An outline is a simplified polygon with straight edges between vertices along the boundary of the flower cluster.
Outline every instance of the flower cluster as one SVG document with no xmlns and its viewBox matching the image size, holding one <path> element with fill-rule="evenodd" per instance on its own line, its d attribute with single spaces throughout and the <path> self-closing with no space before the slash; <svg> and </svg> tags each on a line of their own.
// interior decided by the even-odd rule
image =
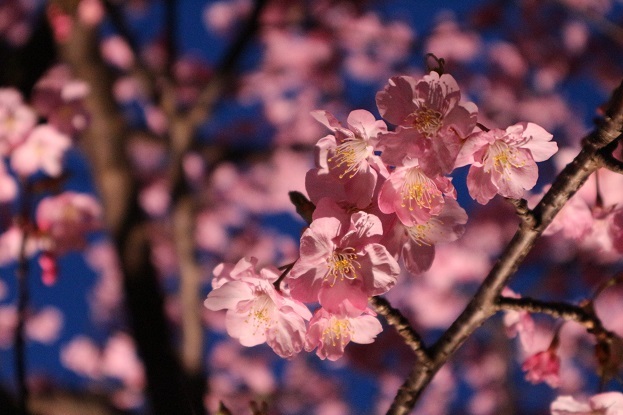
<svg viewBox="0 0 623 415">
<path fill-rule="evenodd" d="M 461 101 L 460 89 L 452 76 L 433 72 L 418 80 L 408 76 L 394 77 L 376 97 L 379 114 L 395 126 L 393 130 L 367 110 L 355 110 L 348 115 L 345 127 L 328 111 L 313 111 L 312 116 L 331 131 L 316 144 L 316 166 L 306 174 L 306 190 L 314 208 L 310 224 L 301 237 L 299 259 L 280 277 L 275 270 L 265 269 L 256 274 L 254 259 L 243 259 L 237 265 L 221 264 L 216 268 L 213 289 L 204 304 L 211 310 L 227 309 L 227 331 L 244 345 L 254 345 L 266 341 L 280 356 L 290 356 L 304 349 L 331 360 L 341 357 L 348 342 L 371 343 L 382 327 L 367 304 L 370 297 L 384 294 L 396 284 L 401 262 L 410 273 L 419 274 L 430 268 L 434 258 L 436 244 L 455 241 L 463 234 L 468 215 L 457 201 L 457 193 L 449 176 L 455 168 L 470 165 L 467 182 L 470 195 L 483 205 L 497 195 L 518 199 L 536 184 L 538 174 L 536 162 L 546 160 L 558 150 L 551 134 L 533 123 L 519 123 L 504 129 L 489 129 L 477 124 L 478 109 L 474 103 Z M 312 317 L 302 303 L 319 304 Z"/>
<path fill-rule="evenodd" d="M 57 256 L 85 247 L 87 233 L 101 228 L 102 209 L 98 201 L 92 195 L 67 191 L 52 195 L 44 194 L 50 191 L 56 192 L 63 179 L 65 153 L 72 147 L 72 137 L 84 129 L 88 119 L 83 100 L 88 91 L 86 84 L 71 78 L 68 68 L 60 66 L 49 71 L 35 86 L 33 93 L 32 106 L 25 103 L 20 92 L 12 88 L 0 88 L 0 180 L 0 204 L 7 206 L 17 200 L 21 203 L 20 214 L 22 220 L 18 226 L 14 225 L 3 231 L 0 235 L 5 254 L 0 256 L 0 265 L 16 260 L 20 251 L 19 247 L 23 239 L 28 239 L 26 255 L 30 256 L 40 252 L 38 260 L 42 270 L 42 278 L 45 284 L 54 283 L 57 274 L 56 261 Z M 28 200 L 38 199 L 34 212 L 29 212 Z M 38 124 L 39 117 L 45 118 L 47 122 Z"/>
</svg>

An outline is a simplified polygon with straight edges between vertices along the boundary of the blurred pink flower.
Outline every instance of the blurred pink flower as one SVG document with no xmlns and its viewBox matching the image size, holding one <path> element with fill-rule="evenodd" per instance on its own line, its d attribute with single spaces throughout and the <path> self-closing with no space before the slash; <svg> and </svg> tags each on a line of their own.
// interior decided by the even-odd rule
<svg viewBox="0 0 623 415">
<path fill-rule="evenodd" d="M 60 357 L 61 363 L 66 367 L 76 373 L 94 379 L 101 377 L 101 353 L 97 345 L 88 337 L 80 335 L 75 337 L 67 344 L 61 348 Z"/>
<path fill-rule="evenodd" d="M 42 116 L 47 118 L 48 122 L 64 134 L 73 135 L 84 130 L 88 126 L 89 116 L 84 100 L 91 91 L 87 83 L 73 78 L 70 67 L 63 65 L 57 65 L 52 68 L 38 81 L 33 90 L 32 102 L 33 106 Z"/>
<path fill-rule="evenodd" d="M 560 368 L 560 359 L 556 353 L 555 348 L 550 347 L 549 349 L 532 355 L 523 363 L 522 370 L 526 372 L 526 380 L 534 384 L 544 382 L 551 386 L 553 388 L 557 388 L 560 384 L 560 378 L 559 374 Z"/>
<path fill-rule="evenodd" d="M 436 25 L 432 33 L 427 39 L 424 49 L 425 53 L 434 53 L 437 57 L 442 58 L 448 61 L 465 62 L 474 59 L 481 49 L 481 40 L 479 34 L 475 32 L 462 31 L 458 24 L 451 18 L 446 18 Z"/>
<path fill-rule="evenodd" d="M 402 224 L 409 227 L 425 223 L 435 216 L 439 215 L 443 209 L 446 197 L 456 199 L 456 191 L 449 178 L 440 175 L 428 176 L 415 159 L 405 160 L 405 164 L 392 171 L 380 190 L 378 201 L 381 212 L 388 214 L 395 212 Z"/>
<path fill-rule="evenodd" d="M 12 305 L 4 305 L 0 307 L 0 348 L 5 349 L 9 348 L 13 345 L 14 341 L 14 337 L 15 331 L 17 327 L 18 321 L 18 316 L 16 307 Z"/>
<path fill-rule="evenodd" d="M 33 129 L 24 142 L 14 150 L 11 156 L 11 166 L 15 172 L 21 176 L 28 176 L 33 174 L 40 170 L 51 176 L 55 177 L 60 175 L 62 171 L 62 160 L 65 153 L 71 145 L 71 141 L 69 137 L 50 125 L 39 125 Z"/>
<path fill-rule="evenodd" d="M 518 336 L 524 350 L 530 352 L 533 346 L 535 325 L 534 321 L 529 313 L 525 311 L 520 311 L 508 310 L 505 311 L 503 320 L 508 337 L 512 338 Z M 512 298 L 519 298 L 521 297 L 506 286 L 502 292 L 504 296 Z"/>
<path fill-rule="evenodd" d="M 49 239 L 50 245 L 45 249 L 59 254 L 85 247 L 87 234 L 101 228 L 102 224 L 102 208 L 98 201 L 91 195 L 68 191 L 56 196 L 45 197 L 37 206 L 36 217 L 37 224 L 41 232 Z"/>
<path fill-rule="evenodd" d="M 29 316 L 26 322 L 25 332 L 29 339 L 36 341 L 40 343 L 45 343 L 49 344 L 57 341 L 59 337 L 64 324 L 64 320 L 62 312 L 56 307 L 49 306 L 43 308 L 33 315 Z"/>
<path fill-rule="evenodd" d="M 129 70 L 134 64 L 134 55 L 130 47 L 122 37 L 117 35 L 113 35 L 106 38 L 102 41 L 100 46 L 102 57 L 106 62 L 123 70 Z"/>
<path fill-rule="evenodd" d="M 620 392 L 606 392 L 591 396 L 587 402 L 579 401 L 570 396 L 560 396 L 550 405 L 551 415 L 623 415 L 623 394 Z"/>
<path fill-rule="evenodd" d="M 35 125 L 37 121 L 37 117 L 34 111 L 30 107 L 23 103 L 22 95 L 19 91 L 13 88 L 0 88 L 0 156 L 5 156 L 10 155 L 14 148 L 24 141 L 27 135 Z"/>
<path fill-rule="evenodd" d="M 378 334 L 382 331 L 382 327 L 372 310 L 366 309 L 360 316 L 350 316 L 343 314 L 333 314 L 323 308 L 318 308 L 310 321 L 306 337 L 305 350 L 310 352 L 316 348 L 316 353 L 319 358 L 334 361 L 342 357 L 346 346 L 350 341 L 361 344 L 367 344 L 372 343 Z"/>
<path fill-rule="evenodd" d="M 144 367 L 137 354 L 133 339 L 128 335 L 124 333 L 115 333 L 108 341 L 102 355 L 101 366 L 102 374 L 121 380 L 125 386 L 135 390 L 141 390 L 145 385 L 145 378 Z"/>
</svg>

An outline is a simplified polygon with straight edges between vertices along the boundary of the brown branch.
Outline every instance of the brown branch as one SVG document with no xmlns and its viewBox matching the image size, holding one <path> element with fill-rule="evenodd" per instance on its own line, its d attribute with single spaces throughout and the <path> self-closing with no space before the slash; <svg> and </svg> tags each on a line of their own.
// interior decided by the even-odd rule
<svg viewBox="0 0 623 415">
<path fill-rule="evenodd" d="M 597 153 L 600 149 L 613 142 L 623 131 L 623 82 L 614 92 L 606 108 L 605 117 L 594 131 L 584 139 L 582 149 L 578 155 L 557 177 L 549 190 L 533 210 L 535 221 L 531 226 L 525 222 L 521 223 L 516 233 L 464 311 L 430 349 L 431 365 L 415 365 L 410 374 L 399 390 L 388 412 L 391 415 L 407 415 L 415 405 L 419 397 L 437 372 L 472 333 L 497 311 L 496 302 L 502 290 L 530 251 L 538 238 L 565 204 L 600 165 Z"/>
<path fill-rule="evenodd" d="M 535 223 L 535 218 L 531 211 L 528 207 L 527 202 L 525 199 L 506 198 L 506 200 L 514 206 L 517 214 L 520 218 L 525 224 L 526 226 L 530 227 L 534 227 Z"/>
<path fill-rule="evenodd" d="M 549 315 L 556 318 L 561 318 L 568 321 L 574 321 L 582 325 L 591 333 L 609 333 L 604 327 L 600 319 L 595 313 L 592 307 L 588 306 L 580 306 L 562 302 L 551 302 L 525 297 L 520 298 L 500 297 L 496 303 L 498 310 L 507 310 L 526 311 L 532 313 L 540 313 Z"/>
<path fill-rule="evenodd" d="M 407 345 L 413 350 L 419 363 L 426 366 L 431 363 L 431 359 L 422 339 L 415 329 L 411 325 L 407 318 L 402 315 L 399 310 L 393 308 L 389 302 L 383 297 L 376 296 L 371 298 L 370 301 L 376 312 L 381 315 L 384 316 L 388 323 L 393 326 L 398 333 L 404 340 Z"/>
</svg>

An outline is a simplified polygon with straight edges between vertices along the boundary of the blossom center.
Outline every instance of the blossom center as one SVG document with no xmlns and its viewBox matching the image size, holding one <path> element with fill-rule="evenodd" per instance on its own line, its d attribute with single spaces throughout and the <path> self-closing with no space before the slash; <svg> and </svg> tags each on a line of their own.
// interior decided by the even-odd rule
<svg viewBox="0 0 623 415">
<path fill-rule="evenodd" d="M 410 239 L 419 246 L 431 246 L 434 244 L 430 239 L 430 235 L 434 227 L 442 225 L 443 223 L 440 219 L 434 218 L 429 219 L 426 223 L 413 225 L 415 226 L 406 227 L 407 232 Z"/>
<path fill-rule="evenodd" d="M 432 137 L 437 134 L 442 125 L 442 121 L 443 117 L 441 113 L 424 106 L 417 109 L 412 115 L 413 125 L 417 130 L 428 138 Z"/>
<path fill-rule="evenodd" d="M 247 316 L 244 322 L 252 325 L 254 334 L 259 330 L 261 331 L 266 329 L 273 323 L 272 314 L 273 303 L 269 296 L 262 292 L 261 291 L 257 298 L 253 301 Z"/>
<path fill-rule="evenodd" d="M 348 343 L 353 333 L 352 328 L 348 320 L 344 319 L 338 319 L 332 316 L 327 327 L 323 330 L 322 334 L 325 344 L 331 344 L 333 347 L 338 345 L 342 346 Z"/>
<path fill-rule="evenodd" d="M 329 271 L 324 280 L 328 280 L 331 276 L 333 279 L 330 286 L 334 286 L 338 279 L 341 281 L 345 279 L 352 280 L 357 279 L 356 268 L 361 268 L 361 264 L 357 260 L 358 257 L 354 248 L 349 247 L 339 251 L 334 251 L 330 257 L 327 260 Z"/>
<path fill-rule="evenodd" d="M 411 168 L 406 174 L 405 180 L 400 193 L 402 200 L 402 207 L 408 207 L 409 210 L 413 211 L 415 207 L 422 208 L 431 209 L 435 201 L 441 197 L 441 193 L 434 182 L 417 167 L 415 168 Z"/>
<path fill-rule="evenodd" d="M 503 175 L 506 181 L 510 178 L 509 169 L 511 167 L 520 168 L 525 165 L 525 161 L 520 157 L 520 153 L 518 149 L 510 146 L 501 140 L 496 140 L 490 147 L 487 157 L 491 161 L 488 163 L 484 163 L 489 165 L 488 171 L 492 168 Z"/>
<path fill-rule="evenodd" d="M 348 175 L 348 179 L 354 177 L 360 169 L 362 163 L 368 156 L 368 146 L 366 140 L 356 136 L 354 137 L 348 137 L 340 144 L 336 147 L 334 155 L 327 160 L 330 162 L 335 162 L 334 168 L 344 168 L 345 170 L 338 176 L 341 179 Z"/>
</svg>

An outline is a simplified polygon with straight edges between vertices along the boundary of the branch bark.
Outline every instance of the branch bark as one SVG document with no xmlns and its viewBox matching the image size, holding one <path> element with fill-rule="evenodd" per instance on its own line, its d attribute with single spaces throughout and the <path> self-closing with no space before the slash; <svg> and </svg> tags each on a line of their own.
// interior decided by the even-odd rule
<svg viewBox="0 0 623 415">
<path fill-rule="evenodd" d="M 496 303 L 502 290 L 528 254 L 537 240 L 563 206 L 583 184 L 592 173 L 602 166 L 599 150 L 611 143 L 623 133 L 623 82 L 614 92 L 606 107 L 605 117 L 593 132 L 584 139 L 580 153 L 557 177 L 549 190 L 532 212 L 534 221 L 522 221 L 516 233 L 464 311 L 430 349 L 431 360 L 429 364 L 416 363 L 407 379 L 400 388 L 388 412 L 389 415 L 405 415 L 411 411 L 424 390 L 437 372 L 457 350 L 470 335 L 498 310 Z"/>
</svg>

